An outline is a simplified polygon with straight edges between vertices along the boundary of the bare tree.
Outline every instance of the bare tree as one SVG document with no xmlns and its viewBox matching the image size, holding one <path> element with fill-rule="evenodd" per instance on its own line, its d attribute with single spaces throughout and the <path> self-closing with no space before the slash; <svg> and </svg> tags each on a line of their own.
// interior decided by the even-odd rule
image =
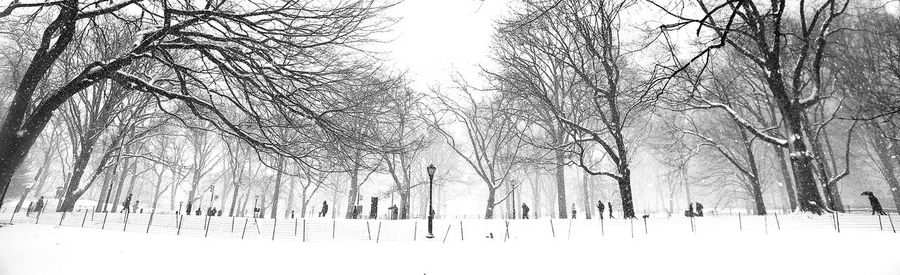
<svg viewBox="0 0 900 275">
<path fill-rule="evenodd" d="M 190 190 L 188 194 L 186 211 L 190 213 L 193 207 L 199 208 L 199 203 L 193 204 L 200 200 L 202 195 L 210 187 L 204 186 L 200 187 L 204 178 L 217 166 L 221 159 L 220 155 L 216 154 L 217 149 L 213 134 L 209 131 L 204 129 L 188 129 L 185 135 L 186 139 L 192 147 L 191 156 L 192 161 L 190 165 L 191 180 L 190 181 Z"/>
<path fill-rule="evenodd" d="M 433 111 L 430 123 L 435 130 L 443 136 L 448 146 L 473 169 L 486 186 L 488 195 L 484 215 L 485 219 L 492 219 L 494 214 L 494 208 L 505 201 L 509 196 L 511 192 L 497 196 L 497 190 L 506 185 L 512 184 L 512 174 L 521 163 L 519 156 L 523 141 L 516 137 L 510 116 L 505 115 L 503 109 L 508 107 L 509 102 L 501 96 L 492 97 L 488 95 L 486 99 L 481 101 L 477 100 L 467 84 L 460 80 L 457 87 L 461 92 L 462 99 L 458 102 L 443 94 L 439 91 L 434 91 L 434 98 L 440 106 L 440 110 Z M 455 124 L 462 125 L 464 138 L 459 141 L 453 132 L 448 128 Z"/>
<path fill-rule="evenodd" d="M 365 146 L 366 140 L 341 123 L 342 112 L 329 112 L 334 106 L 327 100 L 341 96 L 325 86 L 349 75 L 340 73 L 352 71 L 365 75 L 371 63 L 348 62 L 348 57 L 360 52 L 354 45 L 369 40 L 368 35 L 381 29 L 387 21 L 377 15 L 385 6 L 366 1 L 322 3 L 311 0 L 278 2 L 262 1 L 209 1 L 199 7 L 193 2 L 129 0 L 83 3 L 73 0 L 25 3 L 13 0 L 0 12 L 5 40 L 15 40 L 26 28 L 41 28 L 43 32 L 32 51 L 33 56 L 17 85 L 0 133 L 0 199 L 5 195 L 10 179 L 55 111 L 69 99 L 89 88 L 112 79 L 124 88 L 154 94 L 164 112 L 171 113 L 164 101 L 176 100 L 184 104 L 192 114 L 211 123 L 213 127 L 242 139 L 256 148 L 290 156 L 290 146 L 266 139 L 275 121 L 285 121 L 294 126 L 315 127 L 327 136 L 344 143 Z M 98 22 L 134 26 L 133 43 L 108 57 L 85 60 L 60 82 L 42 92 L 38 88 L 63 55 L 79 45 L 84 45 L 85 34 L 97 28 L 84 28 Z M 130 68 L 145 61 L 152 66 L 161 66 L 170 77 L 156 78 Z M 232 108 L 255 123 L 238 125 L 236 117 L 226 115 L 220 110 Z M 32 18 L 54 18 L 42 26 Z"/>
<path fill-rule="evenodd" d="M 809 4 L 805 1 L 775 0 L 760 6 L 754 1 L 697 1 L 696 5 L 686 9 L 681 3 L 663 5 L 650 1 L 676 21 L 660 26 L 664 32 L 672 32 L 697 23 L 699 30 L 706 29 L 710 39 L 700 42 L 705 44 L 699 54 L 686 63 L 675 66 L 672 70 L 675 74 L 687 71 L 688 66 L 702 61 L 717 49 L 724 47 L 733 50 L 764 72 L 765 85 L 785 124 L 789 138 L 782 138 L 748 123 L 726 105 L 716 102 L 708 102 L 710 107 L 723 110 L 740 122 L 748 131 L 761 140 L 789 149 L 794 178 L 798 188 L 798 199 L 800 210 L 821 213 L 826 207 L 818 188 L 814 163 L 815 156 L 811 149 L 813 136 L 808 135 L 815 126 L 809 124 L 806 113 L 826 96 L 826 87 L 822 77 L 823 63 L 827 61 L 826 50 L 834 34 L 841 30 L 834 25 L 845 13 L 850 1 L 827 0 Z M 705 68 L 705 64 L 694 64 L 700 74 Z M 793 24 L 792 19 L 800 21 Z"/>
<path fill-rule="evenodd" d="M 503 69 L 514 73 L 495 75 L 517 77 L 505 83 L 537 78 L 552 70 L 561 71 L 560 75 L 567 76 L 575 86 L 571 89 L 568 101 L 561 102 L 543 89 L 536 89 L 527 86 L 516 90 L 526 93 L 552 114 L 569 138 L 576 159 L 571 162 L 591 174 L 609 177 L 617 181 L 625 217 L 635 217 L 631 191 L 630 152 L 635 133 L 629 129 L 635 118 L 650 107 L 655 99 L 648 85 L 653 74 L 641 74 L 636 65 L 628 62 L 635 50 L 625 41 L 620 40 L 621 25 L 619 16 L 623 11 L 632 6 L 634 1 L 572 1 L 526 1 L 525 8 L 501 27 L 498 50 L 500 54 L 514 58 L 518 55 L 524 56 L 526 62 L 513 63 Z M 594 145 L 598 147 L 613 165 L 612 171 L 591 169 L 591 160 L 585 159 L 586 151 Z M 554 82 L 532 82 L 531 86 L 554 84 Z M 639 42 L 634 47 L 640 49 L 645 42 Z M 623 74 L 629 74 L 635 77 L 623 78 Z"/>
</svg>

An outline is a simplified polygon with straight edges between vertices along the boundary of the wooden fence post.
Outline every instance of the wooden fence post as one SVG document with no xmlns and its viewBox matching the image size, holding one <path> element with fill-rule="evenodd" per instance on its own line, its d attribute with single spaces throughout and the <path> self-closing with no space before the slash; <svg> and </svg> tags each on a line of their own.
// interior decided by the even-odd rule
<svg viewBox="0 0 900 275">
<path fill-rule="evenodd" d="M 835 219 L 837 228 L 837 232 L 840 233 L 841 231 L 840 227 L 841 229 L 839 214 L 838 212 L 835 212 Z"/>
<path fill-rule="evenodd" d="M 572 223 L 574 219 L 569 219 L 570 222 L 569 223 L 568 231 L 567 235 L 567 239 L 571 239 L 571 235 Z"/>
<path fill-rule="evenodd" d="M 129 217 L 130 211 L 129 211 L 125 213 L 124 221 L 123 232 L 125 232 L 127 228 L 128 219 Z"/>
<path fill-rule="evenodd" d="M 85 211 L 84 214 L 83 220 L 81 226 L 83 228 L 85 224 L 87 215 L 87 211 Z"/>
<path fill-rule="evenodd" d="M 605 236 L 605 232 L 604 219 L 602 218 L 602 214 L 601 212 L 601 217 L 600 221 L 601 227 L 601 236 Z"/>
<path fill-rule="evenodd" d="M 332 238 L 335 239 L 336 224 L 336 220 L 333 220 L 332 234 Z"/>
<path fill-rule="evenodd" d="M 554 239 L 555 237 L 555 228 L 553 224 L 553 219 L 551 219 L 553 218 L 549 219 L 551 227 L 551 232 Z"/>
<path fill-rule="evenodd" d="M 742 223 L 741 214 L 739 211 L 738 215 L 739 225 L 739 230 L 742 231 Z"/>
<path fill-rule="evenodd" d="M 180 235 L 180 231 L 183 223 L 183 215 L 178 215 L 180 216 L 176 216 L 177 228 L 177 234 L 175 235 Z"/>
<path fill-rule="evenodd" d="M 205 232 L 204 237 L 206 238 L 208 235 L 208 233 L 211 221 L 212 216 L 208 216 L 207 218 L 206 216 L 204 227 Z"/>
<path fill-rule="evenodd" d="M 648 216 L 645 216 L 647 215 L 643 216 L 644 225 L 645 231 L 645 235 L 648 235 L 647 217 Z"/>
<path fill-rule="evenodd" d="M 776 224 L 779 231 L 781 230 L 780 225 L 780 221 L 779 221 L 777 213 L 773 214 L 775 215 Z"/>
<path fill-rule="evenodd" d="M 887 215 L 889 219 L 889 221 L 891 225 L 893 233 L 896 233 L 896 231 L 890 215 L 888 211 Z"/>
<path fill-rule="evenodd" d="M 38 215 L 37 215 L 35 224 L 38 224 L 40 218 L 43 211 L 46 206 L 42 207 L 38 212 Z"/>
<path fill-rule="evenodd" d="M 445 243 L 448 235 L 449 235 L 450 227 L 451 229 L 452 224 L 451 224 L 447 226 L 449 227 L 448 228 L 445 234 L 445 238 L 444 236 L 442 243 Z M 507 228 L 508 226 L 508 221 L 507 223 Z M 508 234 L 508 229 L 507 231 L 507 236 Z"/>
<path fill-rule="evenodd" d="M 155 208 L 154 208 L 151 213 L 148 223 L 146 233 L 149 234 L 149 230 L 152 223 L 153 217 L 155 213 Z"/>
<path fill-rule="evenodd" d="M 631 237 L 634 238 L 633 222 L 633 218 L 629 218 L 630 224 Z"/>
<path fill-rule="evenodd" d="M 414 221 L 414 230 L 413 239 L 415 242 L 417 238 L 416 234 L 417 236 L 417 221 Z"/>
<path fill-rule="evenodd" d="M 379 223 L 377 232 L 376 243 L 379 243 L 380 239 L 380 234 L 382 222 L 380 220 Z"/>
<path fill-rule="evenodd" d="M 367 219 L 366 224 L 368 240 L 371 240 L 371 234 L 369 225 L 369 221 Z"/>
<path fill-rule="evenodd" d="M 104 216 L 101 228 L 101 230 L 105 229 L 105 225 L 108 215 L 108 213 L 110 212 L 106 211 Z"/>
<path fill-rule="evenodd" d="M 883 231 L 883 226 L 882 222 L 881 215 L 877 215 L 878 217 L 880 231 Z"/>
<path fill-rule="evenodd" d="M 696 233 L 696 229 L 695 222 L 693 215 L 689 215 L 690 224 L 692 233 Z"/>
<path fill-rule="evenodd" d="M 306 221 L 307 220 L 303 219 L 303 232 L 302 239 L 303 237 L 303 242 L 306 242 L 307 235 L 306 232 Z"/>
<path fill-rule="evenodd" d="M 272 240 L 276 239 L 275 238 L 276 231 L 277 225 L 277 218 L 273 218 L 273 227 Z"/>
<path fill-rule="evenodd" d="M 464 241 L 464 236 L 463 223 L 461 219 L 460 222 L 460 227 L 461 241 Z"/>
<path fill-rule="evenodd" d="M 245 217 L 245 223 L 243 227 L 241 238 L 242 240 L 244 239 L 247 226 L 247 224 L 249 220 L 249 219 Z"/>
<path fill-rule="evenodd" d="M 58 226 L 61 226 L 66 215 L 66 213 L 67 212 L 63 211 L 61 217 L 60 222 L 59 220 Z M 880 219 L 879 220 L 880 222 Z"/>
<path fill-rule="evenodd" d="M 505 228 L 504 241 L 505 241 L 510 237 L 509 230 L 509 221 L 507 220 L 505 220 Z M 449 231 L 449 226 L 448 228 L 448 233 Z"/>
</svg>

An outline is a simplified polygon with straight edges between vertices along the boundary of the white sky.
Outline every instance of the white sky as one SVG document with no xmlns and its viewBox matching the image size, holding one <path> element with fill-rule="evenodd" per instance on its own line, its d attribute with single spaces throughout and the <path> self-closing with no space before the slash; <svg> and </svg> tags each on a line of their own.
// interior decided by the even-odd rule
<svg viewBox="0 0 900 275">
<path fill-rule="evenodd" d="M 389 63 L 399 70 L 406 71 L 414 87 L 423 91 L 429 86 L 445 84 L 452 72 L 456 70 L 468 76 L 477 72 L 477 65 L 488 62 L 489 47 L 493 30 L 493 23 L 508 11 L 508 0 L 406 0 L 388 11 L 388 15 L 401 19 L 392 28 L 391 36 L 396 38 L 384 45 L 390 52 L 388 53 Z"/>
</svg>

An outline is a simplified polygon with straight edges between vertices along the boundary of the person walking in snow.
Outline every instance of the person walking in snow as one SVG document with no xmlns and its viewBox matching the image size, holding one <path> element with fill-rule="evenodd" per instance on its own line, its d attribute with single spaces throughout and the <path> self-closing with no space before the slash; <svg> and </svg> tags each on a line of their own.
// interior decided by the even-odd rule
<svg viewBox="0 0 900 275">
<path fill-rule="evenodd" d="M 39 199 L 35 205 L 34 210 L 36 212 L 41 212 L 45 204 L 44 201 L 44 196 L 40 196 Z"/>
<path fill-rule="evenodd" d="M 693 217 L 695 216 L 694 209 L 694 204 L 690 202 L 688 210 L 685 211 L 685 217 Z"/>
<path fill-rule="evenodd" d="M 129 193 L 126 198 L 122 205 L 123 207 L 121 211 L 119 212 L 131 212 L 131 205 L 132 195 L 133 194 Z"/>
<path fill-rule="evenodd" d="M 529 215 L 530 209 L 525 203 L 522 203 L 522 219 L 529 219 Z"/>
<path fill-rule="evenodd" d="M 328 206 L 327 201 L 323 201 L 322 209 L 321 210 L 319 214 L 319 217 L 326 217 L 328 210 Z"/>
<path fill-rule="evenodd" d="M 614 219 L 613 212 L 613 208 L 610 201 L 609 203 L 608 201 L 607 206 L 608 206 L 609 218 Z"/>
<path fill-rule="evenodd" d="M 197 216 L 201 216 L 202 211 L 201 210 L 199 207 L 196 209 L 195 215 Z"/>
<path fill-rule="evenodd" d="M 603 219 L 604 215 L 603 216 L 605 206 L 604 205 L 601 200 L 598 200 L 597 209 L 598 207 L 598 212 L 600 219 Z"/>
<path fill-rule="evenodd" d="M 574 202 L 571 207 L 571 212 L 572 214 L 571 218 L 574 219 L 576 218 L 576 213 L 577 213 Z"/>
<path fill-rule="evenodd" d="M 704 216 L 703 211 L 703 205 L 701 203 L 697 202 L 696 203 L 696 212 L 697 216 L 702 217 Z"/>
<path fill-rule="evenodd" d="M 872 215 L 886 215 L 879 201 L 872 191 L 866 191 L 861 193 L 861 195 L 866 196 L 868 197 L 872 211 Z"/>
</svg>

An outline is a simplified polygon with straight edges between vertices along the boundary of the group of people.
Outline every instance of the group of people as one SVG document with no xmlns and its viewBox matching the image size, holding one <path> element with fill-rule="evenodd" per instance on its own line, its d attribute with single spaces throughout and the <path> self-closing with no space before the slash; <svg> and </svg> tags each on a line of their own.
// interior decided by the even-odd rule
<svg viewBox="0 0 900 275">
<path fill-rule="evenodd" d="M 598 207 L 599 218 L 603 219 L 604 210 L 608 209 L 609 218 L 613 218 L 613 212 L 611 202 L 608 202 L 605 207 L 601 200 L 598 200 L 597 209 Z M 530 209 L 526 203 L 522 203 L 521 207 L 522 211 L 521 219 L 529 219 Z M 577 211 L 574 202 L 571 207 L 571 218 L 574 219 L 577 217 Z"/>
<path fill-rule="evenodd" d="M 689 208 L 684 213 L 685 217 L 703 217 L 704 215 L 703 211 L 704 207 L 703 204 L 699 203 L 700 202 L 697 202 L 689 204 Z M 696 204 L 696 209 L 695 207 Z"/>
<path fill-rule="evenodd" d="M 41 212 L 45 206 L 44 197 L 45 196 L 40 196 L 38 201 L 35 203 L 33 202 L 29 203 L 29 204 L 26 210 L 26 216 L 30 215 L 31 212 Z"/>
<path fill-rule="evenodd" d="M 206 212 L 206 216 L 222 216 L 222 210 L 220 209 L 217 210 L 215 207 L 209 207 Z M 199 212 L 200 210 L 198 209 L 197 211 Z M 198 214 L 199 216 L 199 213 Z"/>
<path fill-rule="evenodd" d="M 600 219 L 603 219 L 603 215 L 605 207 L 601 200 L 598 200 L 597 206 Z M 611 202 L 607 202 L 606 207 L 607 205 L 606 209 L 608 210 L 608 214 L 610 219 L 614 219 L 613 212 L 613 208 Z"/>
</svg>

